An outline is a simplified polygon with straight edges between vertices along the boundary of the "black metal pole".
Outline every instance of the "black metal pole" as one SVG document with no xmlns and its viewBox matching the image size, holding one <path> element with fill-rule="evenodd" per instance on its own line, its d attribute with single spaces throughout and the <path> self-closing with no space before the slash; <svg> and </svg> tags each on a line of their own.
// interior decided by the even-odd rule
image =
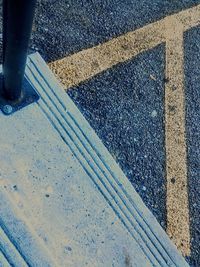
<svg viewBox="0 0 200 267">
<path fill-rule="evenodd" d="M 28 48 L 29 40 L 30 38 L 36 3 L 36 0 L 3 0 L 3 89 L 3 94 L 4 98 L 14 103 L 22 101 L 24 94 L 23 83 L 26 63 Z"/>
</svg>

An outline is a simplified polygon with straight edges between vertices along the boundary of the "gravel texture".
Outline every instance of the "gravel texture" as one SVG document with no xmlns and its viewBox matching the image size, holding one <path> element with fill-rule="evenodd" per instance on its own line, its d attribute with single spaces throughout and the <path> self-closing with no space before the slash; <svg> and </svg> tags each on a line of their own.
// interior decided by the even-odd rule
<svg viewBox="0 0 200 267">
<path fill-rule="evenodd" d="M 88 120 L 94 128 L 110 152 L 117 161 L 144 201 L 154 214 L 165 229 L 166 220 L 165 201 L 165 195 L 166 191 L 165 182 L 165 160 L 164 137 L 164 112 L 163 108 L 164 90 L 164 45 L 157 48 L 139 55 L 138 57 L 126 63 L 121 64 L 111 70 L 106 71 L 87 82 L 79 86 L 68 91 L 70 95 L 83 112 Z"/>
<path fill-rule="evenodd" d="M 185 69 L 186 81 L 185 79 L 186 87 L 186 116 L 187 130 L 188 152 L 188 166 L 189 188 L 190 212 L 191 233 L 192 239 L 192 250 L 191 263 L 195 266 L 200 266 L 200 91 L 199 89 L 200 79 L 200 29 L 199 27 L 188 31 L 185 35 Z"/>
<path fill-rule="evenodd" d="M 148 0 L 137 1 L 139 0 L 77 0 L 38 0 L 33 39 L 31 46 L 33 50 L 38 50 L 47 61 L 51 61 L 60 58 L 64 56 L 105 41 L 131 30 L 141 27 L 151 22 L 156 21 L 167 15 L 172 14 L 184 8 L 187 8 L 199 3 L 199 0 L 184 0 L 180 1 L 164 0 L 165 1 L 157 0 L 152 1 Z"/>
</svg>

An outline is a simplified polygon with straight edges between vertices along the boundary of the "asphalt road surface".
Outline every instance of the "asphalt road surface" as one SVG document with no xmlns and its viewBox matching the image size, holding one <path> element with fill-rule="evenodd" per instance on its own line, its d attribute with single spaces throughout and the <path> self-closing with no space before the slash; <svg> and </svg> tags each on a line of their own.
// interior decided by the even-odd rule
<svg viewBox="0 0 200 267">
<path fill-rule="evenodd" d="M 143 52 L 132 59 L 117 65 L 105 71 L 78 85 L 68 89 L 69 94 L 88 120 L 110 152 L 119 164 L 147 206 L 154 214 L 164 229 L 167 229 L 167 214 L 166 201 L 167 197 L 166 180 L 165 114 L 164 100 L 165 96 L 164 87 L 167 80 L 165 76 L 165 45 L 161 44 L 147 51 Z M 140 1 L 134 0 L 68 0 L 40 0 L 37 5 L 36 17 L 29 51 L 39 51 L 46 61 L 50 62 L 104 42 L 118 36 L 137 29 L 170 15 L 197 5 L 200 1 L 185 0 L 181 1 L 157 0 L 153 1 L 147 0 Z M 200 267 L 200 91 L 199 87 L 200 81 L 200 27 L 196 26 L 184 33 L 184 56 L 185 62 L 184 66 L 185 80 L 185 115 L 187 150 L 187 162 L 188 184 L 187 191 L 189 195 L 190 240 L 191 252 L 187 259 L 191 266 Z"/>
</svg>

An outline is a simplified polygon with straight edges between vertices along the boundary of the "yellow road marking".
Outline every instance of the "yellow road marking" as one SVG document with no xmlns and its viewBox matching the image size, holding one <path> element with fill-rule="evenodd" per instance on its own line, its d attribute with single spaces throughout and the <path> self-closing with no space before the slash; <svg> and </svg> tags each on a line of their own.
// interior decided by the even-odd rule
<svg viewBox="0 0 200 267">
<path fill-rule="evenodd" d="M 167 28 L 166 33 L 166 76 L 168 81 L 165 87 L 165 134 L 166 156 L 167 200 L 167 231 L 170 237 L 176 244 L 179 249 L 186 255 L 190 255 L 190 240 L 189 217 L 188 192 L 187 191 L 187 163 L 186 150 L 185 127 L 184 79 L 184 74 L 183 70 L 184 68 L 183 35 L 183 26 L 176 18 L 166 21 Z"/>
<path fill-rule="evenodd" d="M 119 37 L 113 39 L 105 43 L 99 45 L 79 52 L 73 55 L 51 63 L 49 65 L 50 67 L 61 82 L 68 88 L 72 86 L 76 85 L 85 80 L 88 79 L 97 74 L 112 67 L 112 66 L 125 61 L 146 50 L 148 50 L 157 45 L 165 41 L 164 30 L 164 24 L 159 22 L 155 22 L 157 23 L 150 24 L 146 26 L 141 29 L 131 32 Z"/>
<path fill-rule="evenodd" d="M 147 25 L 139 29 L 127 33 L 104 43 L 79 52 L 48 64 L 57 77 L 62 83 L 66 89 L 82 82 L 105 70 L 109 69 L 115 65 L 128 60 L 134 57 L 140 53 L 151 49 L 161 43 L 166 43 L 166 76 L 168 79 L 165 89 L 165 127 L 166 135 L 165 139 L 166 145 L 166 157 L 167 201 L 167 231 L 169 235 L 183 254 L 190 255 L 190 242 L 189 219 L 187 183 L 187 163 L 185 129 L 184 84 L 183 51 L 183 32 L 191 28 L 200 24 L 200 5 L 191 8 L 169 16 L 159 21 Z"/>
<path fill-rule="evenodd" d="M 151 49 L 161 43 L 166 41 L 165 34 L 165 21 L 176 18 L 181 23 L 184 25 L 183 31 L 200 24 L 200 4 L 198 6 L 182 11 L 174 15 L 169 16 L 159 21 L 147 25 L 134 31 L 129 32 L 121 36 L 114 38 L 111 40 L 88 49 L 81 51 L 70 56 L 66 56 L 65 58 L 52 62 L 49 65 L 52 70 L 64 86 L 66 88 L 68 88 L 78 84 L 109 68 L 119 63 L 130 59 L 142 52 Z"/>
</svg>

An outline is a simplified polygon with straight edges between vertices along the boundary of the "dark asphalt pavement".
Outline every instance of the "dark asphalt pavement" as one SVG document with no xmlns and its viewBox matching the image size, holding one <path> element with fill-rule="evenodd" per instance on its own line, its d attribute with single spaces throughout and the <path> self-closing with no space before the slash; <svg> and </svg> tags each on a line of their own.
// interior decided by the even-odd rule
<svg viewBox="0 0 200 267">
<path fill-rule="evenodd" d="M 188 160 L 189 196 L 191 232 L 192 240 L 191 239 L 192 247 L 192 257 L 194 266 L 200 266 L 200 28 L 199 27 L 192 29 L 185 34 L 185 72 L 186 80 L 185 78 L 186 90 L 186 123 L 188 151 Z"/>
<path fill-rule="evenodd" d="M 53 0 L 39 0 L 36 17 L 35 30 L 32 46 L 33 49 L 37 49 L 47 61 L 51 61 L 83 49 L 83 48 L 90 47 L 124 33 L 141 27 L 151 22 L 156 21 L 167 15 L 175 13 L 183 9 L 191 7 L 200 2 L 199 0 L 156 0 L 152 1 L 148 0 L 143 0 L 141 1 L 135 0 Z"/>
<path fill-rule="evenodd" d="M 78 106 L 123 170 L 147 206 L 154 214 L 165 230 L 166 228 L 166 193 L 165 170 L 164 119 L 164 73 L 165 63 L 164 54 L 165 50 L 164 45 L 160 46 L 147 52 L 141 54 L 132 60 L 106 71 L 86 82 L 68 91 L 69 94 Z M 186 87 L 186 125 L 188 152 L 188 172 L 189 184 L 188 188 L 189 196 L 190 224 L 192 254 L 187 259 L 191 266 L 200 267 L 200 150 L 200 92 L 199 88 L 200 80 L 200 29 L 198 28 L 188 31 L 185 35 L 185 73 L 186 77 L 185 81 Z M 152 80 L 151 76 L 157 78 Z"/>
<path fill-rule="evenodd" d="M 122 168 L 131 182 L 142 197 L 146 204 L 153 212 L 161 224 L 165 227 L 166 218 L 165 205 L 166 201 L 165 170 L 164 125 L 164 110 L 163 106 L 164 96 L 164 45 L 139 55 L 132 60 L 104 72 L 87 82 L 75 88 L 69 89 L 69 94 L 82 111 L 101 139 Z M 151 75 L 156 78 L 156 81 L 150 78 Z"/>
</svg>

